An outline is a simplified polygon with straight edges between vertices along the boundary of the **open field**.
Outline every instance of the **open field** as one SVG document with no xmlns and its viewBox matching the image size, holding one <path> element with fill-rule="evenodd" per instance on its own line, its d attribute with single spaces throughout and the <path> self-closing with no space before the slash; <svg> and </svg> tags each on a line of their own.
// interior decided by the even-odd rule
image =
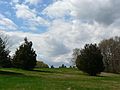
<svg viewBox="0 0 120 90">
<path fill-rule="evenodd" d="M 9 68 L 10 69 L 2 69 L 1 67 L 0 72 L 0 90 L 120 90 L 120 75 L 118 74 L 103 73 L 99 76 L 95 77 L 91 76 L 88 76 L 81 72 L 76 69 L 36 69 L 33 71 L 25 71 L 25 70 Z"/>
</svg>

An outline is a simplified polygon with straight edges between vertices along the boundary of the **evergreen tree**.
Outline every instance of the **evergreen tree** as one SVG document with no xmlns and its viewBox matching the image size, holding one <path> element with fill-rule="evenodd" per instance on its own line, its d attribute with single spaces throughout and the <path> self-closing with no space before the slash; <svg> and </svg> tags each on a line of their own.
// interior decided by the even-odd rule
<svg viewBox="0 0 120 90">
<path fill-rule="evenodd" d="M 95 45 L 92 44 L 88 45 L 90 44 L 86 44 L 84 48 L 85 49 L 80 50 L 80 56 L 79 54 L 76 60 L 76 65 L 79 70 L 83 70 L 82 71 L 87 73 L 92 76 L 95 76 L 104 70 L 103 60 L 102 62 L 103 56 L 102 57 L 101 52 L 95 43 Z"/>
<path fill-rule="evenodd" d="M 65 68 L 65 66 L 66 65 L 62 64 L 61 68 Z"/>
<path fill-rule="evenodd" d="M 35 67 L 36 63 L 36 56 L 37 56 L 35 52 L 32 47 L 32 42 L 30 41 L 29 43 L 26 37 L 24 40 L 24 43 L 19 47 L 15 53 L 14 57 L 13 58 L 13 63 L 14 67 L 28 70 L 31 70 Z"/>
<path fill-rule="evenodd" d="M 53 64 L 52 66 L 51 64 L 51 68 L 54 68 Z"/>
<path fill-rule="evenodd" d="M 72 68 L 72 66 L 69 66 L 69 68 Z"/>
<path fill-rule="evenodd" d="M 7 68 L 13 66 L 11 64 L 11 60 L 9 55 L 10 51 L 6 49 L 6 44 L 4 40 L 3 42 L 3 40 L 0 36 L 0 67 L 4 67 Z"/>
</svg>

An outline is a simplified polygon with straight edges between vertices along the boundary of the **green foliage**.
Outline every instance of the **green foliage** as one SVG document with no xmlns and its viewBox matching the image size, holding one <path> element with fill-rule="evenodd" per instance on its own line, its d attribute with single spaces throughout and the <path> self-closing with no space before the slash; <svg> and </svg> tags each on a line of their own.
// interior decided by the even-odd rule
<svg viewBox="0 0 120 90">
<path fill-rule="evenodd" d="M 0 67 L 6 67 L 4 68 L 8 67 L 6 68 L 13 66 L 11 64 L 11 60 L 9 55 L 10 51 L 6 49 L 6 44 L 4 40 L 3 42 L 3 40 L 0 36 Z"/>
<path fill-rule="evenodd" d="M 34 67 L 39 68 L 49 68 L 49 66 L 43 62 L 41 61 L 37 61 L 36 66 Z"/>
<path fill-rule="evenodd" d="M 36 63 L 36 54 L 32 47 L 32 42 L 30 41 L 29 43 L 26 37 L 24 40 L 24 43 L 18 47 L 20 48 L 16 50 L 18 51 L 16 51 L 14 56 L 13 59 L 13 63 L 14 67 L 28 70 L 31 70 L 35 67 Z"/>
<path fill-rule="evenodd" d="M 92 76 L 96 76 L 96 74 L 98 74 L 104 70 L 103 60 L 102 62 L 103 56 L 102 57 L 101 52 L 95 43 L 95 45 L 92 44 L 88 45 L 90 44 L 86 44 L 84 48 L 85 49 L 80 50 L 80 55 L 78 55 L 76 61 L 76 65 L 79 70 L 83 70 L 82 71 L 87 73 Z"/>
</svg>

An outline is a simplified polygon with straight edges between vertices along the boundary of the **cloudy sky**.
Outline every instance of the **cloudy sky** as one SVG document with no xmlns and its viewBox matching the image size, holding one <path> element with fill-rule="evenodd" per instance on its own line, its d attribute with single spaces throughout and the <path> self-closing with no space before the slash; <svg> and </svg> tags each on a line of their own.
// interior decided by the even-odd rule
<svg viewBox="0 0 120 90">
<path fill-rule="evenodd" d="M 89 43 L 97 43 L 102 40 L 106 38 L 109 38 L 115 36 L 120 36 L 120 0 L 0 0 L 0 32 L 7 34 L 9 38 L 11 46 L 10 49 L 12 55 L 16 49 L 23 41 L 23 37 L 28 37 L 29 40 L 33 41 L 33 46 L 36 51 L 38 55 L 37 58 L 38 60 L 42 60 L 48 64 L 51 65 L 59 65 L 63 63 L 64 63 L 69 66 L 72 52 L 73 48 L 80 48 L 84 46 L 84 44 Z"/>
</svg>

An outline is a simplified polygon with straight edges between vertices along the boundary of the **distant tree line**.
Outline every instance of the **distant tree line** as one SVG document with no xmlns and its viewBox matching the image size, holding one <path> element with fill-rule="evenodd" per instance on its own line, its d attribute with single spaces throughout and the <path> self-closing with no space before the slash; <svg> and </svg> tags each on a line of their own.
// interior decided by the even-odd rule
<svg viewBox="0 0 120 90">
<path fill-rule="evenodd" d="M 59 65 L 59 68 L 67 68 L 63 63 L 60 67 Z"/>
</svg>

